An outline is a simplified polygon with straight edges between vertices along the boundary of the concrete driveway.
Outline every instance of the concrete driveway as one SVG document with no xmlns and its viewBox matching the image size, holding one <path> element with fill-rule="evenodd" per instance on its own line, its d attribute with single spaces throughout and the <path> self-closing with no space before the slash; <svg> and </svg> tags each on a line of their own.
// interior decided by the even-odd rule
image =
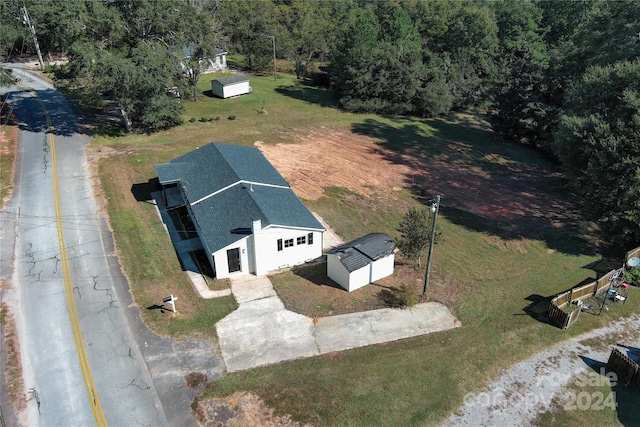
<svg viewBox="0 0 640 427">
<path fill-rule="evenodd" d="M 222 356 L 228 373 L 290 360 L 407 338 L 450 329 L 460 326 L 459 322 L 444 305 L 434 302 L 419 304 L 410 309 L 384 309 L 326 317 L 315 320 L 306 316 L 287 310 L 267 277 L 245 276 L 232 280 L 232 292 L 239 305 L 238 309 L 217 323 L 216 327 Z"/>
</svg>

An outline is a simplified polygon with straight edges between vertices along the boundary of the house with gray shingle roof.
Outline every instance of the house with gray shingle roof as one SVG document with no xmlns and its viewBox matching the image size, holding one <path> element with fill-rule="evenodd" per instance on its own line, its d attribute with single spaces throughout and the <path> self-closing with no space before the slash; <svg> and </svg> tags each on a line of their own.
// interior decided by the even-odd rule
<svg viewBox="0 0 640 427">
<path fill-rule="evenodd" d="M 386 233 L 371 233 L 357 239 L 334 248 L 327 252 L 327 275 L 342 287 L 350 292 L 366 285 L 393 274 L 396 245 Z"/>
<path fill-rule="evenodd" d="M 235 274 L 252 273 L 258 275 L 318 258 L 322 255 L 324 227 L 292 191 L 289 185 L 257 148 L 218 143 L 210 143 L 169 162 L 155 166 L 167 206 L 184 205 L 217 278 L 225 278 Z"/>
</svg>

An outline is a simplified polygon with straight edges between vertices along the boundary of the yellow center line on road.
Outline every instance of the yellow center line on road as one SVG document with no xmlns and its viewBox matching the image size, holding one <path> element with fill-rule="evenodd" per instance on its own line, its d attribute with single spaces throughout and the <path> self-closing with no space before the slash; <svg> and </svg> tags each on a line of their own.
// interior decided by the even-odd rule
<svg viewBox="0 0 640 427">
<path fill-rule="evenodd" d="M 66 296 L 70 318 L 72 325 L 76 347 L 80 364 L 90 403 L 98 426 L 107 426 L 106 418 L 103 412 L 93 378 L 91 372 L 78 317 L 73 290 L 73 285 L 70 272 L 64 237 L 60 199 L 58 172 L 55 142 L 50 119 L 48 112 L 41 98 L 37 95 L 35 91 L 31 91 L 40 104 L 45 115 L 48 127 L 47 131 L 49 138 L 50 151 L 52 164 L 52 174 L 54 201 L 58 241 L 60 249 L 60 260 L 62 268 Z"/>
</svg>

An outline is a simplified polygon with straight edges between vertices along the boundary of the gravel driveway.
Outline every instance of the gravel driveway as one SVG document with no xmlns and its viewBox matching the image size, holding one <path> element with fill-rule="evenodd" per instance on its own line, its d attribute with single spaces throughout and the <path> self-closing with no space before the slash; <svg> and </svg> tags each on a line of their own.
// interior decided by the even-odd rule
<svg viewBox="0 0 640 427">
<path fill-rule="evenodd" d="M 626 355 L 629 351 L 625 346 L 636 346 L 640 335 L 640 315 L 635 315 L 630 318 L 612 322 L 609 326 L 594 330 L 563 342 L 534 355 L 528 359 L 514 365 L 508 369 L 496 380 L 478 393 L 470 393 L 465 396 L 465 404 L 450 417 L 444 425 L 449 426 L 514 426 L 535 425 L 539 414 L 551 408 L 554 397 L 558 397 L 570 380 L 580 378 L 600 377 L 598 362 L 605 365 L 613 347 L 617 345 Z"/>
</svg>

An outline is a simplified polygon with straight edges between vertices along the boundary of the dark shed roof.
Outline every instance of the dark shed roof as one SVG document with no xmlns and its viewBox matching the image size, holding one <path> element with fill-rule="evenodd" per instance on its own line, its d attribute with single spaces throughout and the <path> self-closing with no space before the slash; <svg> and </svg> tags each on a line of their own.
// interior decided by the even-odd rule
<svg viewBox="0 0 640 427">
<path fill-rule="evenodd" d="M 383 233 L 371 233 L 330 250 L 326 254 L 332 254 L 337 256 L 348 271 L 353 272 L 377 260 L 392 254 L 396 248 L 395 244 L 387 234 Z"/>
<path fill-rule="evenodd" d="M 245 82 L 249 82 L 249 79 L 244 75 L 240 74 L 236 74 L 231 76 L 215 79 L 212 81 L 216 81 L 222 86 L 227 86 L 239 83 Z"/>
</svg>

